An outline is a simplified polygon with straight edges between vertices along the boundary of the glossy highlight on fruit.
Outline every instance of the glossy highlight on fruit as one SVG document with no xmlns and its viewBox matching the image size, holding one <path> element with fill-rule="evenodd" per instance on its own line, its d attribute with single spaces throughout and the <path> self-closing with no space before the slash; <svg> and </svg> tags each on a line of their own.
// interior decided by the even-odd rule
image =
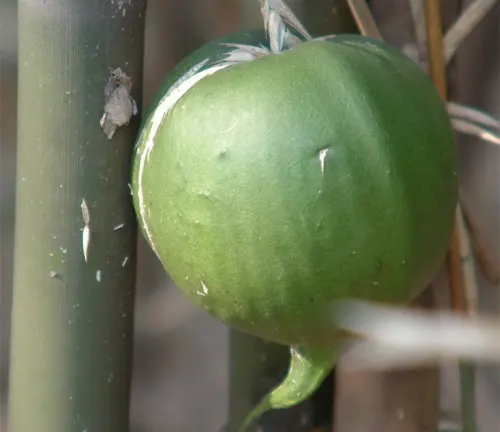
<svg viewBox="0 0 500 432">
<path fill-rule="evenodd" d="M 334 327 L 331 306 L 337 300 L 352 298 L 393 303 L 408 303 L 423 291 L 443 262 L 449 244 L 457 198 L 457 158 L 451 125 L 446 109 L 429 79 L 409 58 L 391 46 L 359 35 L 346 35 L 302 41 L 279 52 L 264 53 L 270 41 L 262 31 L 240 33 L 208 44 L 188 57 L 169 75 L 144 123 L 136 148 L 132 182 L 134 203 L 142 231 L 177 286 L 194 302 L 233 328 L 279 343 L 294 346 L 322 364 L 321 373 L 310 386 L 319 386 L 338 356 L 336 350 L 345 335 Z"/>
</svg>

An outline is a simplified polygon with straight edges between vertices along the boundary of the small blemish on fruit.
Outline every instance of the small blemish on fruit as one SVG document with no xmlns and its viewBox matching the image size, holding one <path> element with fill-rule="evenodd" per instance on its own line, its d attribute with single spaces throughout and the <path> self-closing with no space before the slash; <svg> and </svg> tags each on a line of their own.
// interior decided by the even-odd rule
<svg viewBox="0 0 500 432">
<path fill-rule="evenodd" d="M 204 197 L 202 198 L 207 198 L 207 199 L 211 198 L 211 196 L 210 192 L 204 191 L 201 192 L 200 193 L 199 191 L 198 196 Z"/>
<path fill-rule="evenodd" d="M 228 150 L 226 149 L 224 149 L 220 151 L 219 156 L 221 158 L 225 158 L 228 154 Z"/>
<path fill-rule="evenodd" d="M 378 281 L 374 281 L 373 283 L 372 281 L 372 285 L 376 286 L 380 283 Z"/>
</svg>

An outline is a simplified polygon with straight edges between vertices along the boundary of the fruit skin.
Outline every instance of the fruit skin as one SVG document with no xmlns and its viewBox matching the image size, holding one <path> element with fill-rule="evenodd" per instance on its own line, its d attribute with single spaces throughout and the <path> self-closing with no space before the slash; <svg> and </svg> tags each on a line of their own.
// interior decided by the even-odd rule
<svg viewBox="0 0 500 432">
<path fill-rule="evenodd" d="M 144 232 L 146 225 L 155 250 L 174 282 L 190 299 L 232 327 L 277 343 L 317 346 L 336 344 L 341 334 L 333 325 L 332 303 L 345 297 L 387 302 L 410 302 L 425 288 L 442 264 L 449 244 L 457 198 L 457 158 L 449 115 L 430 81 L 413 62 L 393 47 L 361 36 L 342 35 L 325 42 L 310 41 L 280 54 L 229 67 L 205 78 L 185 93 L 162 121 L 140 176 L 139 167 L 145 153 L 146 133 L 139 138 L 132 180 L 134 203 Z"/>
</svg>

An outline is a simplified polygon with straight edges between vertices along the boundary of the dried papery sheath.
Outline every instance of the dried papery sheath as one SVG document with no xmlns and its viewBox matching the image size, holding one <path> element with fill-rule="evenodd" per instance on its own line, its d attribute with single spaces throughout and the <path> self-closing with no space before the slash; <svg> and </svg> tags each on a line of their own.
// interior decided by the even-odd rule
<svg viewBox="0 0 500 432">
<path fill-rule="evenodd" d="M 271 10 L 269 16 L 268 30 L 269 36 L 270 48 L 273 53 L 278 53 L 282 51 L 284 43 L 285 34 L 286 30 L 284 21 L 279 14 Z"/>
<path fill-rule="evenodd" d="M 248 45 L 237 44 L 227 43 L 222 43 L 221 45 L 235 48 L 234 50 L 229 52 L 224 59 L 219 61 L 213 64 L 224 64 L 229 65 L 238 63 L 242 63 L 255 60 L 266 56 L 272 54 L 269 50 L 263 47 L 252 46 Z"/>
<path fill-rule="evenodd" d="M 232 43 L 221 43 L 222 46 L 233 47 L 238 49 L 239 50 L 250 53 L 251 54 L 256 58 L 262 57 L 270 54 L 270 51 L 266 48 L 262 46 L 255 46 L 247 45 Z"/>
<path fill-rule="evenodd" d="M 267 33 L 268 32 L 271 11 L 277 12 L 282 18 L 282 19 L 298 32 L 307 40 L 311 40 L 313 38 L 300 22 L 292 11 L 285 3 L 283 0 L 260 0 L 261 7 L 261 11 L 264 21 L 264 27 Z"/>
<path fill-rule="evenodd" d="M 105 101 L 104 113 L 100 121 L 101 126 L 108 139 L 112 138 L 117 128 L 128 124 L 132 116 L 137 115 L 138 111 L 137 104 L 130 94 L 132 87 L 132 79 L 120 69 L 120 67 L 110 71 L 110 77 L 105 87 Z"/>
</svg>

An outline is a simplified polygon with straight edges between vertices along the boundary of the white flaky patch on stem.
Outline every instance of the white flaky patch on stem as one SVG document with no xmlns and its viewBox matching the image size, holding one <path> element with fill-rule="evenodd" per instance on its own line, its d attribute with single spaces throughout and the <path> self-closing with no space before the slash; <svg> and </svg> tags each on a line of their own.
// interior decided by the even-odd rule
<svg viewBox="0 0 500 432">
<path fill-rule="evenodd" d="M 325 168 L 325 161 L 327 154 L 329 150 L 330 149 L 326 148 L 320 151 L 318 157 L 319 157 L 321 172 L 322 176 L 323 176 Z"/>
<path fill-rule="evenodd" d="M 145 233 L 153 250 L 157 253 L 152 234 L 147 222 L 147 210 L 144 198 L 143 177 L 146 164 L 155 145 L 155 137 L 167 114 L 187 91 L 202 79 L 226 67 L 231 66 L 229 62 L 220 63 L 200 72 L 198 71 L 208 63 L 208 58 L 195 66 L 190 70 L 178 81 L 172 87 L 165 95 L 148 121 L 148 125 L 145 129 L 146 136 L 139 139 L 139 143 L 145 141 L 144 149 L 139 151 L 138 190 L 137 194 L 140 216 Z"/>
</svg>

